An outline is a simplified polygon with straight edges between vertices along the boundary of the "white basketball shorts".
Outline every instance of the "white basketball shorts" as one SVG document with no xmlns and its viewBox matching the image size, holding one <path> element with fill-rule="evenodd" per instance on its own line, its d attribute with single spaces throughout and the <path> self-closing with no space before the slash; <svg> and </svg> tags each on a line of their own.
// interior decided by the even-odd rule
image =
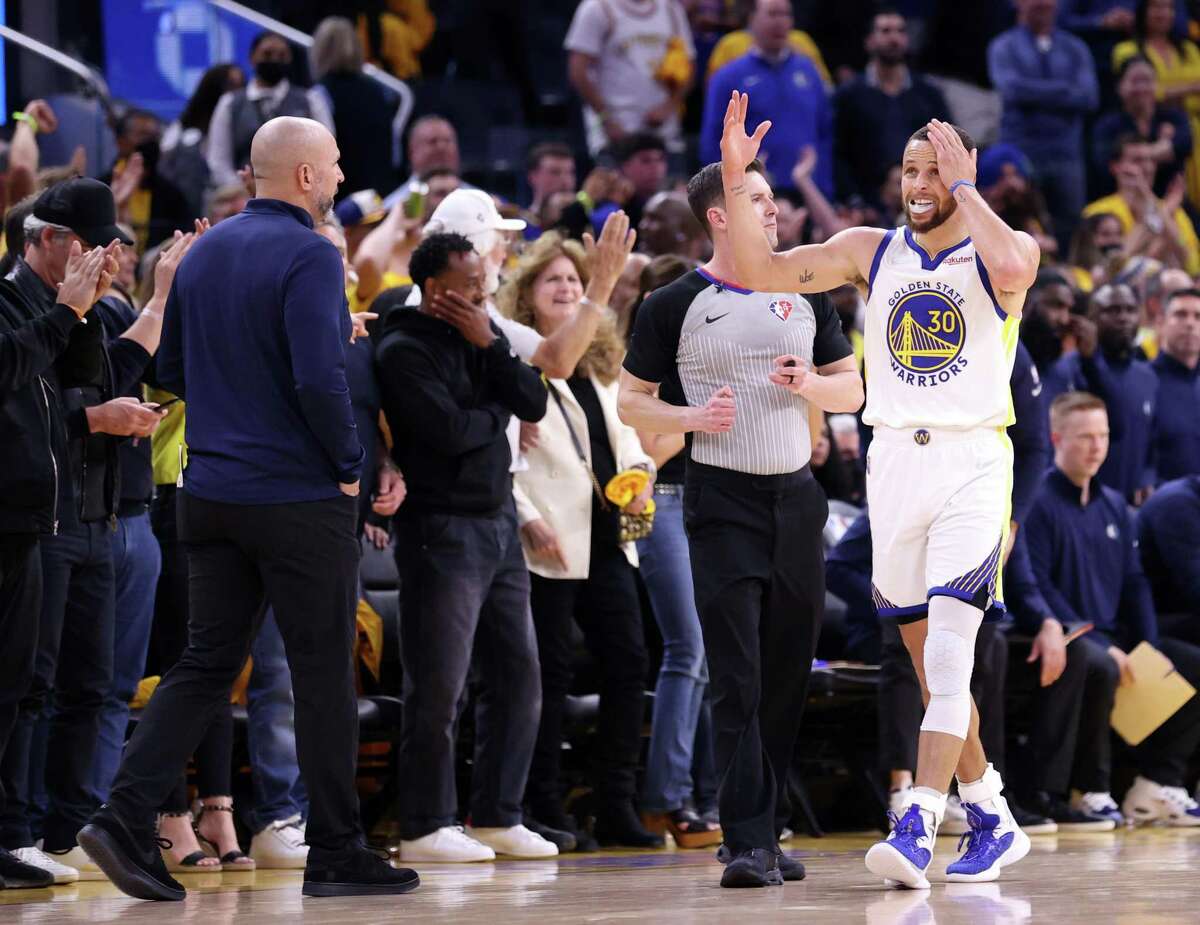
<svg viewBox="0 0 1200 925">
<path fill-rule="evenodd" d="M 935 428 L 895 429 L 876 427 L 867 457 L 867 492 L 873 549 L 873 597 L 879 615 L 906 623 L 926 618 L 929 598 L 944 594 L 964 601 L 984 611 L 1002 612 L 1001 566 L 1009 531 L 1013 466 L 1013 448 L 1004 428 L 981 428 L 965 431 L 940 430 Z"/>
</svg>

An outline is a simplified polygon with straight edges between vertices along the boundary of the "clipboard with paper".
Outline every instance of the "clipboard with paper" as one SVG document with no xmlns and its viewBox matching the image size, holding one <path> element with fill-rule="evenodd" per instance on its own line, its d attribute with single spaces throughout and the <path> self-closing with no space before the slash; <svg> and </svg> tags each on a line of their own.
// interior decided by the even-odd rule
<svg viewBox="0 0 1200 925">
<path fill-rule="evenodd" d="M 1128 654 L 1135 678 L 1135 683 L 1117 688 L 1111 722 L 1113 727 L 1130 746 L 1138 745 L 1170 718 L 1196 693 L 1195 688 L 1179 674 L 1165 656 L 1147 642 L 1142 642 Z"/>
</svg>

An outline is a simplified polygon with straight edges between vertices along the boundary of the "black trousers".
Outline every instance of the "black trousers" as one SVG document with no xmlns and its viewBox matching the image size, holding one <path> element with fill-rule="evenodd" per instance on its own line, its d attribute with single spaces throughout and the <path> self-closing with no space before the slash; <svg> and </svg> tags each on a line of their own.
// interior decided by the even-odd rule
<svg viewBox="0 0 1200 925">
<path fill-rule="evenodd" d="M 1085 636 L 1067 646 L 1067 662 L 1063 673 L 1055 683 L 1043 688 L 1039 682 L 1041 662 L 1025 663 L 1025 650 L 1020 650 L 1013 669 L 1026 675 L 1035 691 L 1029 744 L 1033 762 L 1031 782 L 1034 789 L 1065 797 L 1073 787 L 1085 792 L 1109 792 L 1112 762 L 1110 717 L 1120 676 L 1115 661 L 1108 655 L 1105 645 Z"/>
<path fill-rule="evenodd" d="M 919 679 L 895 619 L 880 618 L 881 654 L 878 697 L 879 749 L 880 769 L 885 773 L 896 770 L 916 772 L 919 732 L 925 711 L 920 690 Z M 977 634 L 971 688 L 980 716 L 980 739 L 989 761 L 1003 774 L 1005 753 L 1005 725 L 1004 702 L 1008 658 L 1007 639 L 996 624 L 984 623 Z"/>
<path fill-rule="evenodd" d="M 179 534 L 177 513 L 180 490 L 172 486 L 159 486 L 151 511 L 152 528 L 162 553 L 162 566 L 155 594 L 154 620 L 151 639 L 152 673 L 165 676 L 186 650 L 189 606 L 187 550 Z M 229 704 L 218 710 L 194 751 L 199 798 L 229 795 L 232 791 L 233 715 Z M 162 807 L 163 812 L 179 813 L 188 809 L 187 771 L 181 770 L 177 784 Z"/>
<path fill-rule="evenodd" d="M 400 576 L 401 600 L 400 629 L 405 698 L 400 755 L 401 839 L 414 840 L 457 822 L 458 811 L 455 772 L 456 721 L 473 663 L 478 681 L 475 718 L 475 747 L 470 815 L 475 827 L 510 827 L 523 821 L 522 800 L 536 737 L 541 701 L 537 646 L 529 605 L 529 578 L 519 538 L 515 511 L 510 501 L 508 509 L 488 518 L 435 514 L 410 515 L 397 522 L 396 559 Z"/>
<path fill-rule="evenodd" d="M 807 467 L 787 475 L 755 476 L 689 462 L 684 506 L 697 608 L 700 616 L 710 675 L 720 814 L 726 844 L 735 854 L 753 848 L 773 848 L 777 843 L 776 810 L 786 803 L 784 792 L 798 732 L 823 613 L 825 592 L 822 534 L 829 510 L 825 495 Z"/>
<path fill-rule="evenodd" d="M 33 678 L 19 712 L 0 771 L 8 798 L 0 823 L 0 845 L 11 849 L 33 845 L 30 768 L 44 765 L 34 751 L 40 738 L 34 732 L 45 712 L 49 710 L 49 730 L 45 744 L 44 777 L 48 807 L 42 833 L 47 850 L 64 850 L 75 846 L 75 835 L 97 807 L 93 784 L 93 764 L 101 707 L 112 686 L 115 624 L 115 591 L 110 528 L 106 521 L 85 523 L 39 540 L 43 586 Z"/>
<path fill-rule="evenodd" d="M 32 682 L 37 645 L 42 593 L 41 559 L 37 536 L 33 534 L 0 534 L 0 664 L 0 761 L 4 756 L 18 716 L 20 702 L 26 695 Z M 0 815 L 4 812 L 6 804 L 4 781 L 0 777 Z"/>
<path fill-rule="evenodd" d="M 187 546 L 189 569 L 189 646 L 161 683 L 128 744 L 109 802 L 122 818 L 135 826 L 148 826 L 178 781 L 178 774 L 218 711 L 227 708 L 231 688 L 243 666 L 267 603 L 273 608 L 285 645 L 295 693 L 297 751 L 302 776 L 312 802 L 306 832 L 311 861 L 339 854 L 362 842 L 355 788 L 358 730 L 353 663 L 358 556 L 356 499 L 344 496 L 306 503 L 245 506 L 206 501 L 182 492 L 178 514 L 181 537 Z"/>
<path fill-rule="evenodd" d="M 562 811 L 563 792 L 561 770 L 564 710 L 573 677 L 572 625 L 577 622 L 584 635 L 587 649 L 597 662 L 600 682 L 600 707 L 595 750 L 595 783 L 601 809 L 634 800 L 648 660 L 634 571 L 619 546 L 592 546 L 589 575 L 585 580 L 549 579 L 533 574 L 531 601 L 540 658 L 543 695 L 542 715 L 527 790 L 527 800 L 535 816 L 552 819 Z"/>
</svg>

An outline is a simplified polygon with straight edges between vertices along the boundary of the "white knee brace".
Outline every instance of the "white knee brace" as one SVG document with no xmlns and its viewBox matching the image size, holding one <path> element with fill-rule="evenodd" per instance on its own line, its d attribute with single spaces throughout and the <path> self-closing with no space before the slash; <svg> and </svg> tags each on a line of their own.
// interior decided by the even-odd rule
<svg viewBox="0 0 1200 925">
<path fill-rule="evenodd" d="M 930 599 L 927 637 L 923 651 L 925 678 L 931 699 L 921 726 L 921 731 L 945 733 L 965 740 L 969 729 L 971 706 L 970 684 L 973 666 L 975 639 L 984 614 L 976 608 L 958 599 L 938 595 Z"/>
</svg>

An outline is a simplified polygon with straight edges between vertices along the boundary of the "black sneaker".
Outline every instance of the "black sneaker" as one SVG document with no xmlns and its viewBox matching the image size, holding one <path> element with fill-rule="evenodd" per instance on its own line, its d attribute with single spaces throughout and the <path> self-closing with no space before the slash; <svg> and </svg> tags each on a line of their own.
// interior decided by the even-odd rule
<svg viewBox="0 0 1200 925">
<path fill-rule="evenodd" d="M 1034 795 L 1031 808 L 1055 821 L 1060 831 L 1112 831 L 1115 827 L 1114 821 L 1109 818 L 1071 807 L 1065 798 L 1043 792 L 1039 792 Z"/>
<path fill-rule="evenodd" d="M 598 814 L 593 833 L 599 845 L 604 846 L 649 849 L 663 848 L 665 844 L 665 837 L 647 831 L 643 826 L 631 802 L 626 802 L 607 806 Z"/>
<path fill-rule="evenodd" d="M 1012 797 L 1006 794 L 1006 798 L 1015 823 L 1028 835 L 1051 835 L 1057 833 L 1058 825 L 1053 819 L 1026 809 L 1014 801 Z"/>
<path fill-rule="evenodd" d="M 791 857 L 777 847 L 776 851 L 777 865 L 785 882 L 792 882 L 804 880 L 806 876 L 805 866 L 799 861 Z"/>
<path fill-rule="evenodd" d="M 576 840 L 573 848 L 567 850 L 577 853 L 593 853 L 600 849 L 596 839 L 578 824 L 575 816 L 560 809 L 552 811 L 537 812 L 532 810 L 527 810 L 525 814 L 525 824 L 532 829 L 529 820 L 533 819 L 536 824 L 544 828 L 572 836 Z"/>
<path fill-rule="evenodd" d="M 720 884 L 722 888 L 752 888 L 783 884 L 784 880 L 778 864 L 779 855 L 768 849 L 750 849 L 739 854 L 726 865 Z"/>
<path fill-rule="evenodd" d="M 419 877 L 414 870 L 394 867 L 378 853 L 365 847 L 356 847 L 343 855 L 314 859 L 311 850 L 305 870 L 302 891 L 303 895 L 314 897 L 385 895 L 404 894 L 419 887 Z"/>
<path fill-rule="evenodd" d="M 723 865 L 727 865 L 734 858 L 731 851 L 726 844 L 722 843 L 718 848 L 716 854 L 716 860 Z"/>
<path fill-rule="evenodd" d="M 53 875 L 42 869 L 25 863 L 6 850 L 0 848 L 0 889 L 5 888 L 14 889 L 43 888 L 52 886 L 54 882 Z"/>
<path fill-rule="evenodd" d="M 92 817 L 90 822 L 78 832 L 78 843 L 102 871 L 118 888 L 131 897 L 148 900 L 181 901 L 187 896 L 184 887 L 169 875 L 160 850 L 170 847 L 170 841 L 159 839 L 152 828 L 139 829 L 130 827 L 105 803 Z"/>
<path fill-rule="evenodd" d="M 527 815 L 524 819 L 524 825 L 531 831 L 554 844 L 561 853 L 575 852 L 578 842 L 574 832 L 553 828 L 543 824 Z"/>
</svg>

